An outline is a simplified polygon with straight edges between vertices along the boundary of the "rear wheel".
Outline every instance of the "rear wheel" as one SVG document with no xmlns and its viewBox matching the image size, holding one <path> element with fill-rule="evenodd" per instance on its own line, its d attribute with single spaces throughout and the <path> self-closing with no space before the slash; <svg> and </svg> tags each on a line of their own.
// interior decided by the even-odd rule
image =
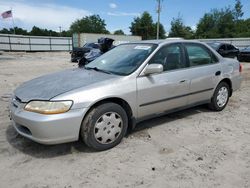
<svg viewBox="0 0 250 188">
<path fill-rule="evenodd" d="M 84 120 L 82 124 L 81 131 L 81 135 L 83 139 L 87 146 L 96 150 L 102 151 L 103 150 L 109 149 L 119 144 L 124 136 L 126 132 L 128 125 L 128 118 L 126 113 L 123 108 L 119 105 L 114 103 L 104 103 L 92 109 L 87 115 Z"/>
<path fill-rule="evenodd" d="M 215 91 L 210 104 L 209 105 L 210 109 L 217 111 L 219 111 L 223 110 L 226 106 L 228 102 L 230 94 L 230 89 L 228 84 L 224 82 L 221 82 L 217 87 L 215 90 Z"/>
</svg>

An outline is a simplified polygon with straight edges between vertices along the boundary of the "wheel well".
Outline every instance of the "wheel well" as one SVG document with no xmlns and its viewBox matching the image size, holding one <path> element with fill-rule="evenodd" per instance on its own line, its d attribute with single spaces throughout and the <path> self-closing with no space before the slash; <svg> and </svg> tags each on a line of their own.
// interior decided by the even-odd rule
<svg viewBox="0 0 250 188">
<path fill-rule="evenodd" d="M 232 84 L 230 79 L 228 78 L 226 78 L 222 80 L 221 79 L 220 83 L 223 82 L 227 83 L 229 86 L 230 93 L 229 95 L 231 98 L 233 90 L 232 89 Z"/>
<path fill-rule="evenodd" d="M 135 124 L 135 122 L 132 110 L 129 104 L 124 100 L 120 98 L 116 98 L 114 97 L 112 98 L 104 99 L 95 103 L 96 104 L 93 104 L 86 114 L 88 113 L 94 108 L 102 104 L 110 102 L 115 103 L 121 106 L 125 111 L 127 115 L 128 119 L 128 128 L 127 132 L 132 130 L 134 128 Z"/>
</svg>

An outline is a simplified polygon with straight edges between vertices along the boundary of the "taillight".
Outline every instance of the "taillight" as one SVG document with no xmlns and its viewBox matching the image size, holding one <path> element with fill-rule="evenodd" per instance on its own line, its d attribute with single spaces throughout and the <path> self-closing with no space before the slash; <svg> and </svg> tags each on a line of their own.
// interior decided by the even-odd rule
<svg viewBox="0 0 250 188">
<path fill-rule="evenodd" d="M 243 67 L 242 64 L 239 64 L 239 72 L 241 73 L 243 71 Z"/>
</svg>

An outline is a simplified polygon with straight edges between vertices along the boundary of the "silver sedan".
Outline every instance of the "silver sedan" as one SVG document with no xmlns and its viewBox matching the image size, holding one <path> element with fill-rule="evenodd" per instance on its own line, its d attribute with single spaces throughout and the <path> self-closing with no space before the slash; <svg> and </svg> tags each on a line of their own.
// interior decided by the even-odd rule
<svg viewBox="0 0 250 188">
<path fill-rule="evenodd" d="M 37 142 L 44 144 L 53 144 L 69 142 L 77 140 L 81 137 L 86 145 L 97 150 L 105 150 L 113 147 L 120 143 L 128 129 L 133 129 L 137 122 L 153 117 L 201 104 L 207 104 L 212 110 L 220 111 L 225 108 L 232 93 L 239 88 L 242 80 L 241 72 L 242 68 L 237 60 L 224 58 L 207 45 L 199 42 L 193 41 L 167 39 L 160 41 L 145 41 L 136 43 L 122 44 L 81 68 L 72 69 L 40 77 L 24 83 L 15 90 L 10 105 L 10 113 L 13 124 L 18 133 Z"/>
</svg>

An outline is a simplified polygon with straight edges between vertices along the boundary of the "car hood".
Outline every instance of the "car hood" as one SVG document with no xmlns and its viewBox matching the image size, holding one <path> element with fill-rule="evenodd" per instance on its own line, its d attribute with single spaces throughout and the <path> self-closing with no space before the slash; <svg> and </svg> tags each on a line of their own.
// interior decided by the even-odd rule
<svg viewBox="0 0 250 188">
<path fill-rule="evenodd" d="M 93 70 L 89 70 L 77 68 L 78 69 L 71 69 L 39 77 L 24 83 L 17 88 L 14 92 L 14 94 L 17 98 L 23 102 L 28 102 L 32 100 L 49 100 L 54 97 L 64 93 L 81 87 L 88 86 L 92 84 L 108 80 L 108 79 L 112 79 L 119 76 L 104 73 Z"/>
</svg>

